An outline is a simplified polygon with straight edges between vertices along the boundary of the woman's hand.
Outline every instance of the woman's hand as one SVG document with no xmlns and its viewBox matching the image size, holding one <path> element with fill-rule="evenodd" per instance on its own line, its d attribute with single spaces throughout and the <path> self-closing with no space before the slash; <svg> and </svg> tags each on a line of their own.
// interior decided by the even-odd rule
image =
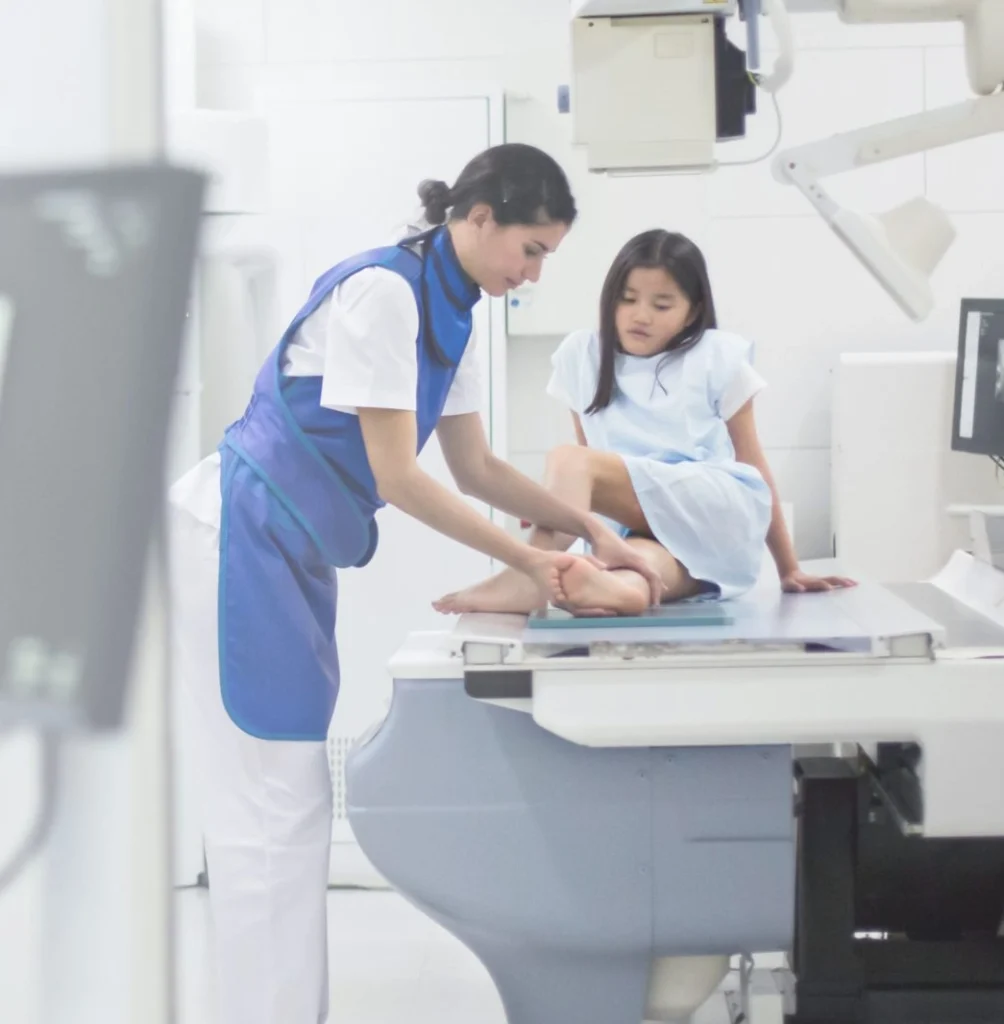
<svg viewBox="0 0 1004 1024">
<path fill-rule="evenodd" d="M 856 581 L 851 579 L 837 576 L 820 577 L 809 575 L 797 569 L 784 575 L 781 579 L 783 592 L 792 593 L 820 592 L 857 586 Z"/>
<path fill-rule="evenodd" d="M 651 604 L 656 606 L 661 602 L 665 589 L 661 576 L 638 551 L 625 540 L 600 521 L 596 520 L 592 542 L 594 554 L 605 569 L 627 569 L 635 571 L 644 577 L 649 584 Z"/>
</svg>

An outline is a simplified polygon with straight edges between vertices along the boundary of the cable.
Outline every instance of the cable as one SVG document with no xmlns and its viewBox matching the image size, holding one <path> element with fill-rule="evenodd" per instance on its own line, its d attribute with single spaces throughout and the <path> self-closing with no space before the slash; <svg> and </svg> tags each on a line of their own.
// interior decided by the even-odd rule
<svg viewBox="0 0 1004 1024">
<path fill-rule="evenodd" d="M 34 824 L 25 840 L 6 865 L 0 868 L 0 895 L 4 892 L 20 875 L 44 846 L 55 817 L 58 793 L 60 740 L 56 734 L 44 731 L 40 737 L 42 752 L 41 780 L 42 784 L 41 806 Z"/>
<path fill-rule="evenodd" d="M 763 162 L 771 157 L 780 147 L 783 137 L 783 117 L 776 92 L 769 92 L 776 117 L 776 135 L 773 143 L 769 150 L 757 157 L 749 159 L 732 161 L 719 161 L 717 165 L 721 167 L 732 166 L 747 166 Z M 759 89 L 761 76 L 754 73 L 748 73 L 751 80 Z"/>
<path fill-rule="evenodd" d="M 730 987 L 726 989 L 725 996 L 730 1024 L 752 1024 L 752 1010 L 751 1006 L 752 980 L 755 964 L 753 957 L 747 953 L 741 953 L 739 957 L 739 963 L 738 968 L 732 966 L 730 958 L 730 972 L 735 974 L 738 970 L 739 980 L 739 992 Z"/>
<path fill-rule="evenodd" d="M 740 988 L 741 1010 L 734 1024 L 751 1024 L 752 1020 L 751 1001 L 751 982 L 754 966 L 754 959 L 749 953 L 742 953 L 740 961 Z"/>
</svg>

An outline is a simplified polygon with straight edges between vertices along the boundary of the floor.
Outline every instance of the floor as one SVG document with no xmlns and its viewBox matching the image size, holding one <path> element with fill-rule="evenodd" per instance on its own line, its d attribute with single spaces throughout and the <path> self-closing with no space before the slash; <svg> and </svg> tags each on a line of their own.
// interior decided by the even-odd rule
<svg viewBox="0 0 1004 1024">
<path fill-rule="evenodd" d="M 329 893 L 329 920 L 332 1003 L 331 1024 L 393 1024 L 406 1019 L 412 1024 L 506 1024 L 501 1004 L 485 969 L 459 942 L 392 892 L 336 890 Z M 177 893 L 179 965 L 179 1024 L 216 1024 L 208 952 L 210 926 L 207 893 L 199 888 Z M 780 999 L 758 983 L 763 991 L 752 999 L 751 1024 L 779 1024 L 781 1017 Z M 692 1024 L 730 1024 L 724 994 L 713 997 L 692 1020 Z"/>
</svg>

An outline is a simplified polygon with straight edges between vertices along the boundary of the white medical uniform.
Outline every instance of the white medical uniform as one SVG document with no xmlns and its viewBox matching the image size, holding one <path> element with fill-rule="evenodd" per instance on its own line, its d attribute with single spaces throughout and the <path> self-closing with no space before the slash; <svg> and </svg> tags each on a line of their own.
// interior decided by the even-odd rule
<svg viewBox="0 0 1004 1024">
<path fill-rule="evenodd" d="M 601 348 L 597 332 L 579 331 L 568 336 L 554 354 L 548 392 L 578 414 L 589 447 L 622 455 L 640 506 L 654 537 L 697 579 L 711 584 L 723 599 L 737 596 L 755 585 L 762 563 L 765 539 L 772 515 L 772 493 L 756 468 L 737 462 L 726 422 L 766 386 L 751 364 L 752 346 L 745 339 L 725 331 L 709 329 L 695 346 L 678 355 L 641 357 L 621 353 L 615 356 L 616 385 L 611 403 L 603 410 L 586 416 L 598 384 Z"/>
<path fill-rule="evenodd" d="M 220 1024 L 318 1024 L 328 1019 L 326 895 L 332 822 L 332 791 L 325 743 L 258 740 L 236 727 L 223 706 L 220 687 L 217 618 L 221 507 L 219 455 L 212 454 L 176 483 L 170 494 L 173 606 L 174 673 L 185 709 L 183 722 L 198 758 L 198 773 L 219 974 Z M 302 327 L 287 351 L 285 373 L 295 376 L 323 376 L 321 405 L 354 414 L 359 407 L 416 409 L 418 310 L 410 284 L 394 271 L 371 267 L 344 281 Z M 448 396 L 444 416 L 471 413 L 479 409 L 481 389 L 473 338 L 466 350 Z"/>
</svg>

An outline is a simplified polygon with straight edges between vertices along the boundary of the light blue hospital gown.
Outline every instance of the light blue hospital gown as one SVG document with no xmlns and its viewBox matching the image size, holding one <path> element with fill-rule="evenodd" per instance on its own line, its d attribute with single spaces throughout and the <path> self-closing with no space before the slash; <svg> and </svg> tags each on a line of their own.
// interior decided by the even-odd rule
<svg viewBox="0 0 1004 1024">
<path fill-rule="evenodd" d="M 723 598 L 736 597 L 754 586 L 763 563 L 765 540 L 772 513 L 772 493 L 757 469 L 738 462 L 725 422 L 766 385 L 751 366 L 752 346 L 744 338 L 719 330 L 709 330 L 695 347 L 678 356 L 637 357 L 619 353 L 616 357 L 616 385 L 611 405 L 595 414 L 584 414 L 595 393 L 600 363 L 600 345 L 596 332 L 578 331 L 566 337 L 552 358 L 553 372 L 547 391 L 578 414 L 589 447 L 622 455 L 641 508 L 654 536 L 694 577 L 712 584 Z"/>
</svg>

